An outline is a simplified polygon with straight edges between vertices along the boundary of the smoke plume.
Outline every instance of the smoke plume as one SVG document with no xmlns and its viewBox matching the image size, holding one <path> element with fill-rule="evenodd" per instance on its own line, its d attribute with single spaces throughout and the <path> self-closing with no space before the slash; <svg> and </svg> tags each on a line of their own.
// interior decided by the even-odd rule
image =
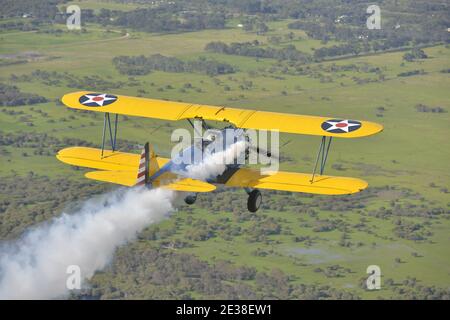
<svg viewBox="0 0 450 320">
<path fill-rule="evenodd" d="M 65 213 L 58 217 L 28 230 L 20 239 L 1 245 L 0 250 L 0 299 L 41 299 L 64 298 L 69 292 L 67 285 L 69 266 L 78 266 L 82 283 L 93 276 L 95 272 L 106 267 L 111 260 L 117 247 L 135 239 L 136 235 L 148 225 L 159 222 L 172 212 L 175 192 L 168 190 L 139 188 L 121 189 L 87 201 L 77 212 L 71 214 Z M 243 146 L 239 141 L 222 152 L 206 157 L 203 162 L 189 168 L 188 173 L 190 177 L 203 180 L 219 175 L 226 169 L 225 164 L 219 159 L 226 159 L 231 154 L 242 152 Z"/>
<path fill-rule="evenodd" d="M 223 151 L 214 153 L 204 158 L 202 162 L 198 164 L 190 165 L 186 166 L 187 175 L 191 178 L 201 180 L 205 180 L 216 177 L 224 172 L 226 168 L 226 164 L 228 164 L 234 160 L 235 158 L 239 158 L 245 150 L 246 145 L 245 141 L 241 140 L 232 144 L 227 148 Z"/>
<path fill-rule="evenodd" d="M 42 299 L 57 298 L 68 293 L 66 282 L 68 278 L 67 269 L 70 265 L 80 266 L 81 276 L 85 280 L 91 277 L 95 271 L 103 269 L 110 261 L 116 247 L 134 239 L 137 233 L 150 224 L 162 220 L 172 209 L 172 200 L 174 195 L 172 191 L 160 189 L 148 190 L 142 188 L 128 190 L 120 189 L 112 193 L 107 194 L 98 199 L 88 201 L 79 212 L 70 215 L 65 213 L 47 224 L 41 225 L 25 234 L 21 239 L 3 248 L 0 263 L 1 276 L 0 285 L 0 299 Z"/>
</svg>

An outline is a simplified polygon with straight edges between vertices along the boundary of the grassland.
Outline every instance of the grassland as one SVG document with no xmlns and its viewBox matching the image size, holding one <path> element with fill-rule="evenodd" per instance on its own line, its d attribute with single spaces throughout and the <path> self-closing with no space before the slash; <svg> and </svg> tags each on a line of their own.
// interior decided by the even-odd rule
<svg viewBox="0 0 450 320">
<path fill-rule="evenodd" d="M 129 11 L 137 9 L 143 7 L 138 4 L 128 3 L 120 3 L 111 1 L 103 0 L 82 0 L 78 1 L 72 1 L 68 2 L 63 5 L 60 5 L 60 9 L 67 7 L 71 5 L 77 5 L 84 10 L 93 10 L 94 12 L 98 12 L 102 9 L 105 9 L 121 11 Z"/>
<path fill-rule="evenodd" d="M 1 82 L 9 82 L 11 75 L 28 75 L 37 69 L 62 73 L 66 72 L 81 77 L 95 75 L 112 82 L 124 81 L 125 85 L 111 92 L 136 96 L 143 89 L 143 96 L 199 103 L 334 117 L 364 119 L 382 123 L 385 129 L 380 135 L 363 139 L 334 141 L 329 159 L 328 174 L 360 177 L 368 181 L 372 189 L 387 186 L 409 191 L 416 196 L 407 197 L 395 191 L 379 192 L 365 204 L 368 211 L 390 206 L 393 200 L 398 204 L 424 205 L 419 198 L 424 197 L 426 208 L 442 207 L 448 214 L 430 220 L 427 228 L 433 233 L 424 241 L 415 241 L 399 238 L 393 234 L 393 218 L 383 219 L 365 214 L 367 228 L 375 234 L 353 229 L 348 232 L 353 244 L 361 242 L 361 246 L 344 247 L 339 244 L 343 231 L 314 232 L 310 226 L 318 219 L 342 219 L 349 225 L 356 225 L 363 215 L 357 210 L 340 212 L 318 209 L 317 216 L 295 211 L 295 206 L 281 210 L 265 209 L 261 214 L 281 219 L 282 228 L 291 232 L 268 236 L 268 242 L 249 242 L 244 233 L 229 240 L 217 236 L 205 241 L 189 241 L 194 245 L 178 250 L 193 254 L 206 261 L 229 260 L 239 265 L 248 265 L 264 271 L 279 268 L 293 277 L 296 283 L 318 283 L 356 292 L 363 298 L 400 297 L 391 287 L 372 292 L 359 288 L 368 265 L 380 265 L 384 277 L 400 282 L 409 277 L 416 277 L 421 284 L 446 288 L 450 285 L 449 217 L 449 195 L 443 188 L 448 188 L 450 179 L 449 113 L 421 113 L 414 108 L 418 103 L 450 109 L 450 77 L 441 70 L 450 68 L 450 48 L 442 45 L 424 49 L 429 58 L 413 62 L 404 62 L 402 51 L 312 64 L 310 75 L 293 75 L 267 70 L 279 64 L 274 60 L 205 53 L 203 49 L 208 42 L 219 39 L 224 42 L 260 41 L 266 43 L 269 35 L 286 35 L 286 21 L 271 24 L 269 34 L 264 36 L 246 32 L 231 25 L 229 29 L 165 35 L 131 32 L 127 35 L 101 30 L 101 26 L 87 25 L 87 33 L 68 33 L 61 34 L 13 32 L 0 34 L 0 55 L 35 51 L 48 58 L 20 64 L 0 67 Z M 99 145 L 101 137 L 102 117 L 90 114 L 73 112 L 55 102 L 65 93 L 76 90 L 64 84 L 54 86 L 35 80 L 14 82 L 21 90 L 46 96 L 51 102 L 32 106 L 3 107 L 8 110 L 23 111 L 22 115 L 0 114 L 0 130 L 4 133 L 45 133 L 59 139 L 76 137 Z M 207 56 L 232 64 L 240 70 L 235 74 L 210 77 L 200 74 L 181 74 L 157 72 L 135 78 L 139 85 L 131 85 L 132 80 L 118 73 L 112 63 L 112 58 L 119 55 L 147 55 L 156 53 L 185 59 Z M 0 177 L 26 176 L 29 171 L 55 178 L 68 176 L 72 179 L 83 179 L 81 172 L 72 170 L 57 161 L 54 156 L 34 155 L 31 150 L 6 146 L 8 154 L 1 155 Z M 145 119 L 131 119 L 120 123 L 120 138 L 139 142 L 150 141 L 163 156 L 171 150 L 170 133 L 174 128 L 186 125 Z M 282 142 L 291 141 L 280 151 L 290 160 L 281 164 L 281 169 L 305 172 L 311 171 L 319 139 L 305 136 L 281 135 Z M 176 233 L 168 238 L 186 241 L 185 234 L 191 227 L 185 222 L 189 216 L 216 224 L 222 217 L 229 217 L 231 223 L 244 229 L 251 227 L 252 221 L 239 222 L 230 212 L 210 212 L 204 208 L 194 206 L 193 215 L 182 207 L 172 218 L 153 228 L 173 228 L 177 221 Z M 379 68 L 384 78 L 379 80 L 378 75 L 360 70 L 329 72 L 330 65 L 343 66 L 350 64 Z M 302 31 L 296 31 L 296 40 L 292 42 L 299 50 L 309 51 L 322 45 L 319 41 L 308 39 Z M 328 277 L 314 270 L 337 264 L 352 271 L 338 277 Z M 238 199 L 234 203 L 238 211 L 245 212 L 245 193 L 238 190 L 231 192 Z M 311 245 L 294 242 L 293 237 L 302 235 L 314 238 Z M 399 78 L 399 72 L 424 69 L 424 74 Z M 265 199 L 282 203 L 284 195 L 266 194 Z M 142 240 L 131 246 L 156 245 L 153 240 Z M 99 1 L 83 1 L 94 9 L 105 4 Z M 296 194 L 290 196 L 308 203 L 315 199 Z M 246 91 L 239 88 L 243 81 L 252 81 L 252 87 Z M 271 252 L 265 256 L 256 256 L 252 253 L 259 248 Z M 406 217 L 409 222 L 425 223 L 421 217 Z M 181 91 L 185 83 L 192 83 L 192 89 Z M 358 84 L 355 78 L 371 80 Z M 43 110 L 49 117 L 44 117 L 37 110 Z M 412 252 L 418 252 L 421 257 L 412 257 Z M 19 120 L 25 115 L 29 120 Z M 330 167 L 334 163 L 341 167 Z"/>
</svg>

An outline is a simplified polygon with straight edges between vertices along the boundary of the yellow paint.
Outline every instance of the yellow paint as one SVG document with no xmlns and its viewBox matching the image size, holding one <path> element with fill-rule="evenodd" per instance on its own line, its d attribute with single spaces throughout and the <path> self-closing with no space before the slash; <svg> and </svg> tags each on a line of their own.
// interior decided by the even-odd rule
<svg viewBox="0 0 450 320">
<path fill-rule="evenodd" d="M 92 169 L 116 171 L 134 171 L 136 176 L 139 164 L 140 155 L 136 154 L 126 153 L 117 151 L 105 150 L 102 158 L 101 149 L 82 147 L 71 147 L 59 151 L 56 157 L 61 161 L 68 164 L 76 166 L 92 168 Z M 156 157 L 159 168 L 170 160 L 166 158 Z"/>
<path fill-rule="evenodd" d="M 101 170 L 86 173 L 85 176 L 90 179 L 117 184 L 131 187 L 136 184 L 140 155 L 109 150 L 105 150 L 102 158 L 101 153 L 101 149 L 82 147 L 70 147 L 62 150 L 58 152 L 57 157 L 61 162 L 77 166 Z M 191 179 L 179 179 L 174 173 L 166 172 L 153 183 L 156 186 L 178 191 L 195 192 L 210 192 L 217 188 L 213 185 L 202 181 Z M 156 157 L 156 161 L 159 168 L 170 160 L 166 158 Z"/>
<path fill-rule="evenodd" d="M 133 97 L 118 95 L 118 99 L 114 102 L 108 105 L 100 107 L 91 107 L 85 106 L 78 101 L 80 97 L 91 92 L 85 91 L 66 94 L 62 97 L 62 102 L 70 108 L 100 112 L 106 112 L 174 121 L 184 119 L 200 118 L 205 120 L 226 121 L 232 123 L 237 127 L 246 129 L 269 130 L 277 130 L 288 133 L 337 137 L 346 138 L 352 138 L 368 136 L 378 133 L 383 130 L 383 126 L 376 123 L 365 121 L 360 121 L 362 125 L 358 130 L 346 133 L 333 133 L 325 131 L 321 128 L 321 124 L 327 120 L 334 119 L 334 117 L 321 117 L 252 110 L 194 104 Z"/>
<path fill-rule="evenodd" d="M 85 176 L 90 179 L 106 182 L 132 187 L 136 184 L 136 171 L 95 171 L 86 173 Z M 188 179 L 182 179 L 166 184 L 162 185 L 158 184 L 154 187 L 159 187 L 176 191 L 191 192 L 210 192 L 215 190 L 217 188 L 213 185 L 202 181 L 186 178 Z"/>
<path fill-rule="evenodd" d="M 85 174 L 87 178 L 104 182 L 112 183 L 130 187 L 134 186 L 136 184 L 137 176 L 137 171 L 95 171 L 93 172 L 89 172 Z"/>
<path fill-rule="evenodd" d="M 364 189 L 369 185 L 365 181 L 355 178 L 316 175 L 312 184 L 311 181 L 311 174 L 288 172 L 279 172 L 269 175 L 262 175 L 258 169 L 240 168 L 224 185 L 231 187 L 244 187 L 279 190 L 319 194 L 338 195 L 355 193 Z M 140 155 L 109 150 L 105 150 L 103 158 L 100 149 L 81 147 L 71 147 L 59 151 L 57 158 L 61 161 L 72 165 L 100 170 L 86 173 L 86 178 L 128 186 L 135 186 L 139 164 Z M 157 187 L 162 187 L 173 190 L 191 192 L 207 192 L 215 190 L 216 186 L 202 181 L 190 179 L 179 179 L 175 173 L 166 172 L 152 183 Z M 170 159 L 157 157 L 158 167 L 162 167 Z"/>
<path fill-rule="evenodd" d="M 178 191 L 191 192 L 210 192 L 215 190 L 216 188 L 215 186 L 209 183 L 198 180 L 190 179 L 191 178 L 187 178 L 185 179 L 181 179 L 171 183 L 162 186 L 162 188 Z"/>
<path fill-rule="evenodd" d="M 294 192 L 298 192 L 329 195 L 339 195 L 356 193 L 368 187 L 367 182 L 356 178 L 316 175 L 313 182 L 311 183 L 312 174 L 279 171 L 270 175 L 262 175 L 258 169 L 243 168 L 237 171 L 224 185 L 231 187 L 246 187 L 264 189 L 280 190 Z"/>
</svg>

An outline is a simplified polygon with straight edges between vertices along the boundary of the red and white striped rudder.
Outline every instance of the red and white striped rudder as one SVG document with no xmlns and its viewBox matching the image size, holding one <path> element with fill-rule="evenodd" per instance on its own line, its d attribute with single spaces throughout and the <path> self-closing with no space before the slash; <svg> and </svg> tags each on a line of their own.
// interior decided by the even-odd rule
<svg viewBox="0 0 450 320">
<path fill-rule="evenodd" d="M 148 141 L 145 145 L 144 149 L 142 150 L 138 168 L 137 176 L 136 185 L 145 185 L 148 181 L 148 169 L 149 157 L 148 153 L 149 147 Z"/>
</svg>

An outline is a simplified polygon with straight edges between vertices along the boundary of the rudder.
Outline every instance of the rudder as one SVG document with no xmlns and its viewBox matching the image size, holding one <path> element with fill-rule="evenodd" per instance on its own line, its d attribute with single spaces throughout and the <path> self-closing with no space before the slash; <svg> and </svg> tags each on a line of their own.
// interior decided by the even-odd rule
<svg viewBox="0 0 450 320">
<path fill-rule="evenodd" d="M 157 172 L 160 168 L 156 159 L 156 156 L 152 148 L 147 141 L 141 153 L 138 170 L 137 176 L 136 185 L 150 185 L 150 177 Z"/>
</svg>

